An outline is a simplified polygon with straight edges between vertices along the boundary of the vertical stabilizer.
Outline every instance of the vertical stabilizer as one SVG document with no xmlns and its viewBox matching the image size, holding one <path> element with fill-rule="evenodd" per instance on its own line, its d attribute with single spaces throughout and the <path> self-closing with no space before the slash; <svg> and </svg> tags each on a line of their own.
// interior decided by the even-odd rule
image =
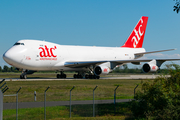
<svg viewBox="0 0 180 120">
<path fill-rule="evenodd" d="M 144 37 L 146 29 L 147 21 L 148 21 L 148 17 L 142 16 L 141 18 L 135 27 L 127 40 L 123 46 L 120 47 L 136 48 L 142 48 Z"/>
</svg>

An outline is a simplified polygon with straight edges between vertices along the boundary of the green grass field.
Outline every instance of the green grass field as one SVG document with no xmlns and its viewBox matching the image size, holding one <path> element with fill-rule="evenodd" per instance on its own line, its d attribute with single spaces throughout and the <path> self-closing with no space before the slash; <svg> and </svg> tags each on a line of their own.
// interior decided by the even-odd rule
<svg viewBox="0 0 180 120">
<path fill-rule="evenodd" d="M 44 99 L 44 92 L 47 87 L 50 86 L 49 90 L 46 93 L 47 102 L 48 101 L 65 101 L 69 100 L 69 92 L 72 87 L 75 86 L 75 88 L 72 92 L 72 100 L 92 100 L 93 98 L 93 90 L 96 85 L 98 85 L 97 89 L 95 91 L 95 98 L 96 100 L 100 100 L 113 99 L 114 91 L 114 90 L 118 84 L 120 86 L 117 90 L 117 99 L 129 99 L 133 98 L 134 94 L 134 88 L 135 88 L 137 84 L 141 83 L 141 80 L 117 80 L 119 79 L 113 80 L 96 80 L 90 79 L 92 80 L 64 80 L 56 81 L 58 80 L 52 81 L 7 81 L 6 84 L 9 88 L 5 94 L 6 95 L 12 94 L 16 94 L 16 92 L 21 86 L 22 88 L 18 94 L 19 98 L 19 102 L 30 102 L 34 101 L 34 91 L 36 91 L 37 95 L 37 101 L 43 101 Z M 16 97 L 4 97 L 4 102 L 14 102 L 16 101 Z M 140 86 L 136 89 L 140 91 Z"/>
<path fill-rule="evenodd" d="M 116 116 L 114 113 L 114 104 L 107 104 L 97 105 L 95 106 L 96 110 L 95 115 L 96 117 L 93 118 L 92 105 L 76 105 L 72 106 L 71 119 L 76 120 L 78 119 L 83 120 L 92 120 L 90 119 L 97 120 L 123 120 L 129 118 L 129 119 L 131 118 L 130 114 L 131 114 L 130 110 L 128 109 L 129 103 L 118 103 L 116 109 Z M 65 119 L 70 119 L 69 116 L 69 106 L 58 106 L 54 107 L 46 107 L 46 119 L 56 120 Z M 19 109 L 18 112 L 18 119 L 21 120 L 43 120 L 44 118 L 44 108 L 28 108 L 24 109 Z M 3 115 L 3 120 L 14 120 L 16 117 L 16 110 L 14 109 L 10 109 L 12 110 L 4 110 Z"/>
<path fill-rule="evenodd" d="M 69 98 L 70 93 L 69 92 L 72 87 L 75 86 L 75 88 L 72 92 L 72 101 L 79 100 L 93 100 L 93 90 L 96 85 L 99 85 L 95 91 L 95 100 L 106 100 L 114 98 L 114 90 L 118 84 L 119 86 L 116 92 L 117 99 L 132 99 L 134 96 L 134 89 L 136 85 L 142 83 L 140 82 L 144 80 L 123 80 L 113 79 L 111 80 L 105 79 L 96 80 L 92 79 L 87 80 L 70 80 L 38 81 L 7 81 L 6 84 L 9 88 L 5 93 L 5 95 L 16 94 L 16 92 L 21 86 L 22 88 L 18 95 L 18 102 L 30 102 L 34 101 L 34 90 L 37 94 L 37 101 L 44 101 L 44 92 L 47 87 L 50 86 L 49 90 L 46 93 L 46 101 L 68 101 L 70 97 Z M 95 119 L 102 120 L 109 120 L 124 119 L 129 117 L 131 112 L 129 111 L 127 103 L 118 103 L 117 110 L 118 115 L 114 116 L 114 105 L 112 104 L 96 105 L 96 118 L 92 118 L 92 105 L 85 105 L 81 106 L 81 105 L 72 106 L 72 115 L 73 119 L 85 119 L 89 120 L 92 119 L 97 120 Z M 62 119 L 69 119 L 69 106 L 58 106 L 56 107 L 47 107 L 47 119 L 57 120 Z M 37 119 L 39 120 L 44 119 L 44 108 L 28 108 L 26 109 L 19 109 L 19 119 Z M 3 119 L 12 120 L 16 118 L 16 110 L 3 110 Z M 45 74 L 41 73 L 42 74 L 36 74 L 30 77 L 39 78 L 44 77 L 44 75 L 51 77 L 56 74 L 52 73 Z M 8 103 L 9 102 L 16 102 L 16 97 L 7 97 L 5 96 L 3 100 Z M 6 76 L 8 79 L 8 76 L 18 76 L 19 73 L 15 74 Z M 141 84 L 136 90 L 141 90 Z M 83 111 L 87 111 L 84 114 Z"/>
</svg>

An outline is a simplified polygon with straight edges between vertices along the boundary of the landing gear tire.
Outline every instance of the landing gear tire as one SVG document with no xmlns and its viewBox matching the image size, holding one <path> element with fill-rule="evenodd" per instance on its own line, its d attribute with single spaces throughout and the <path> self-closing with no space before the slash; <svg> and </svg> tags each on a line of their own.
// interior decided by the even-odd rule
<svg viewBox="0 0 180 120">
<path fill-rule="evenodd" d="M 66 74 L 57 74 L 57 78 L 66 78 Z"/>
<path fill-rule="evenodd" d="M 62 77 L 65 78 L 66 78 L 66 74 L 62 74 Z"/>
<path fill-rule="evenodd" d="M 96 76 L 96 79 L 99 79 L 100 77 L 101 76 Z"/>
<path fill-rule="evenodd" d="M 78 78 L 82 79 L 84 77 L 82 75 L 78 75 Z"/>
<path fill-rule="evenodd" d="M 73 77 L 76 79 L 77 77 L 77 75 L 75 73 Z"/>
<path fill-rule="evenodd" d="M 20 75 L 20 79 L 27 79 L 27 76 L 25 75 Z"/>
<path fill-rule="evenodd" d="M 20 75 L 20 79 L 23 79 L 23 77 L 24 76 Z"/>
<path fill-rule="evenodd" d="M 58 75 L 55 77 L 60 78 L 60 74 L 56 74 Z"/>
<path fill-rule="evenodd" d="M 96 75 L 93 75 L 93 79 L 96 79 Z"/>
<path fill-rule="evenodd" d="M 101 77 L 99 76 L 93 75 L 89 74 L 91 75 L 85 75 L 85 78 L 88 79 L 99 79 Z"/>
<path fill-rule="evenodd" d="M 89 77 L 90 76 L 86 74 L 85 77 L 85 79 L 88 79 Z"/>
<path fill-rule="evenodd" d="M 73 78 L 74 77 L 76 80 L 77 78 L 82 79 L 83 77 L 83 76 L 79 74 L 74 74 Z"/>
</svg>

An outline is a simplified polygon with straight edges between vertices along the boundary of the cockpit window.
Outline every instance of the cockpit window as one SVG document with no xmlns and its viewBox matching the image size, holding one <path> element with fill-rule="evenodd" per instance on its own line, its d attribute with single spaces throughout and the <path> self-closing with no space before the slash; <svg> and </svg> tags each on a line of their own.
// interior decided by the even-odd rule
<svg viewBox="0 0 180 120">
<path fill-rule="evenodd" d="M 18 42 L 13 45 L 24 45 L 24 43 L 18 43 Z"/>
</svg>

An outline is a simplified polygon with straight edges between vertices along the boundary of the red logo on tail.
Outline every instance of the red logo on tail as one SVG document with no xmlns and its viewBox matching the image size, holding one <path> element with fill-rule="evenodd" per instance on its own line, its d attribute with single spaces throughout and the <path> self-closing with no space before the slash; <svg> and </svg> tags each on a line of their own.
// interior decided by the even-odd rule
<svg viewBox="0 0 180 120">
<path fill-rule="evenodd" d="M 134 29 L 129 37 L 125 43 L 122 47 L 137 48 L 141 48 L 142 46 L 145 33 L 147 23 L 148 19 L 148 17 L 142 17 L 139 21 L 135 28 Z"/>
</svg>

